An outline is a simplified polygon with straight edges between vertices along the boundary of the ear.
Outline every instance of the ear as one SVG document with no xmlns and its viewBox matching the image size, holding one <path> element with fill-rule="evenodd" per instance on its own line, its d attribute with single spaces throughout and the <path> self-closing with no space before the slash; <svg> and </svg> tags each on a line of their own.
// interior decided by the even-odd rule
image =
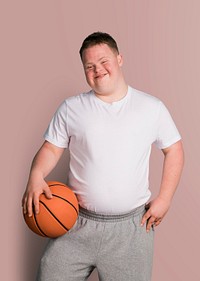
<svg viewBox="0 0 200 281">
<path fill-rule="evenodd" d="M 118 63 L 120 67 L 123 65 L 123 58 L 121 54 L 120 53 L 117 57 Z"/>
</svg>

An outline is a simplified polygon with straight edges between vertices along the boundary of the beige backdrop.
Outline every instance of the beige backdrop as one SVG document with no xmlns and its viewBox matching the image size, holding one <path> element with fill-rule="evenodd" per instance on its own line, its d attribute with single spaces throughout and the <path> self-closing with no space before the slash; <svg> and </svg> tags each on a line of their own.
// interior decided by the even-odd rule
<svg viewBox="0 0 200 281">
<path fill-rule="evenodd" d="M 1 2 L 1 64 L 2 71 L 1 92 L 1 177 L 3 181 L 1 188 L 1 279 L 7 281 L 33 281 L 40 256 L 47 241 L 28 230 L 21 215 L 21 198 L 24 191 L 32 159 L 43 141 L 42 135 L 52 115 L 59 104 L 68 96 L 77 94 L 88 89 L 84 76 L 78 52 L 83 39 L 93 31 L 104 31 L 112 34 L 117 41 L 124 58 L 124 70 L 127 80 L 130 85 L 160 98 L 168 106 L 183 137 L 186 159 L 183 176 L 167 217 L 156 231 L 155 254 L 153 274 L 153 281 L 195 281 L 200 280 L 199 264 L 200 236 L 199 211 L 199 139 L 199 96 L 200 84 L 199 80 L 200 46 L 199 29 L 200 25 L 199 8 L 199 0 L 125 0 L 121 1 L 109 0 L 62 1 L 58 0 L 23 1 L 19 0 Z M 158 149 L 153 149 L 151 161 L 151 173 L 150 180 L 153 196 L 158 192 L 163 155 Z M 66 180 L 67 165 L 64 158 L 49 178 L 62 181 Z M 95 271 L 89 281 L 98 280 Z"/>
</svg>

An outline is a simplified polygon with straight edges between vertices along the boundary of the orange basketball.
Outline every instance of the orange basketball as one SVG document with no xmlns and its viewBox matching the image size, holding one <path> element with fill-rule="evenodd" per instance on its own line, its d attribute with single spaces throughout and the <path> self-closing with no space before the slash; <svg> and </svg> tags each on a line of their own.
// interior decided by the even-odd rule
<svg viewBox="0 0 200 281">
<path fill-rule="evenodd" d="M 47 199 L 44 194 L 41 194 L 39 200 L 40 207 L 40 211 L 37 215 L 33 212 L 32 217 L 28 217 L 28 214 L 25 214 L 24 217 L 26 223 L 31 230 L 37 234 L 44 237 L 55 238 L 64 234 L 69 230 L 70 230 L 75 223 L 77 219 L 79 210 L 78 202 L 76 197 L 72 190 L 64 184 L 59 182 L 54 181 L 50 181 L 46 183 L 48 184 L 52 193 L 53 199 Z"/>
</svg>

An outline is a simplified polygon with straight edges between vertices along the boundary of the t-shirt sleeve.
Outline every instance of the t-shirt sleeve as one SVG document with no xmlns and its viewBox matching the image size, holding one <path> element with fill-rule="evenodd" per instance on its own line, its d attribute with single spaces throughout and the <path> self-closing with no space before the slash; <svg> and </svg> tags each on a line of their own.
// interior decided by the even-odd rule
<svg viewBox="0 0 200 281">
<path fill-rule="evenodd" d="M 68 146 L 69 140 L 69 136 L 67 128 L 67 105 L 66 101 L 64 101 L 57 110 L 52 119 L 44 135 L 44 139 L 53 144 L 56 146 L 63 148 L 67 148 Z"/>
<path fill-rule="evenodd" d="M 181 138 L 180 134 L 168 110 L 165 105 L 161 102 L 160 101 L 160 106 L 159 110 L 158 121 L 157 134 L 155 142 L 154 141 L 155 144 L 159 149 L 163 149 L 168 147 L 180 140 Z"/>
</svg>

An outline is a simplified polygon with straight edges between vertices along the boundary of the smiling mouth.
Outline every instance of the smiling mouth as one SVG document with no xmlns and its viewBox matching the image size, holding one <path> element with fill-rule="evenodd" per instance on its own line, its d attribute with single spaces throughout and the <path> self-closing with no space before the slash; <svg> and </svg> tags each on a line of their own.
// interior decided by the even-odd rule
<svg viewBox="0 0 200 281">
<path fill-rule="evenodd" d="M 99 75 L 98 75 L 94 78 L 97 79 L 101 79 L 107 75 L 107 73 Z"/>
</svg>

